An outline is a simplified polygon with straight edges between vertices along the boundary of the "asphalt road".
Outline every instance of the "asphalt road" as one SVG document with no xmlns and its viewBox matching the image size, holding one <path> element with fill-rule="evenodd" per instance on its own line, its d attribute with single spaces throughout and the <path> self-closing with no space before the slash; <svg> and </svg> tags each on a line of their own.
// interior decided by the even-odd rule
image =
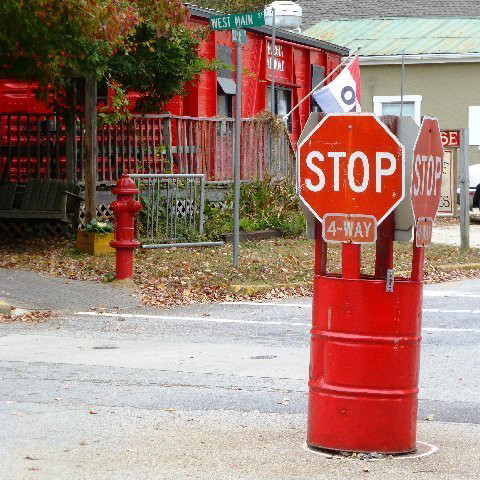
<svg viewBox="0 0 480 480">
<path fill-rule="evenodd" d="M 480 280 L 427 286 L 424 293 L 423 334 L 420 383 L 418 439 L 439 448 L 433 455 L 412 459 L 390 459 L 368 462 L 343 458 L 330 458 L 304 450 L 305 434 L 311 298 L 298 298 L 261 304 L 249 303 L 201 305 L 164 310 L 148 310 L 142 308 L 64 311 L 44 324 L 2 324 L 0 328 L 0 479 L 146 478 L 251 479 L 355 478 L 480 479 Z"/>
</svg>

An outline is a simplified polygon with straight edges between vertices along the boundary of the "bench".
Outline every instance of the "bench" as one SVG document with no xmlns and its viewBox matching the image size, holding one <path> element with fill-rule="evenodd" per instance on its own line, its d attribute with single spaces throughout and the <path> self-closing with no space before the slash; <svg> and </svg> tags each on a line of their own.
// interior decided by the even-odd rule
<svg viewBox="0 0 480 480">
<path fill-rule="evenodd" d="M 10 183 L 0 186 L 0 219 L 6 219 L 53 220 L 72 225 L 74 229 L 78 228 L 80 204 L 83 199 L 80 195 L 80 186 L 60 180 L 46 179 L 29 179 L 26 184 L 22 193 L 16 183 Z"/>
</svg>

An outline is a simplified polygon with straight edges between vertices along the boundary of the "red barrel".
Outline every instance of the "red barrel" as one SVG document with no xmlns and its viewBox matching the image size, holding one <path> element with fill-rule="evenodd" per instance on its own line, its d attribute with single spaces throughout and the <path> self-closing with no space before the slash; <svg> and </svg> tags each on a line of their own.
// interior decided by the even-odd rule
<svg viewBox="0 0 480 480">
<path fill-rule="evenodd" d="M 415 450 L 422 304 L 422 283 L 403 279 L 395 279 L 393 292 L 386 292 L 386 281 L 367 278 L 349 279 L 332 276 L 316 275 L 314 281 L 313 314 L 311 336 L 311 347 L 307 443 L 312 446 L 335 450 L 360 452 L 404 453 Z"/>
</svg>

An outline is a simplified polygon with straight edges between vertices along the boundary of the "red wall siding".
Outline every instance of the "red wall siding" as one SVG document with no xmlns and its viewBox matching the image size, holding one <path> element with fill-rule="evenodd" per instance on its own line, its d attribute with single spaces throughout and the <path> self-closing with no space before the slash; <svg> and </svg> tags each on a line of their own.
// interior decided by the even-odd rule
<svg viewBox="0 0 480 480">
<path fill-rule="evenodd" d="M 299 44 L 295 44 L 277 39 L 278 51 L 282 53 L 277 59 L 282 62 L 281 69 L 275 72 L 276 85 L 292 89 L 292 105 L 294 105 L 312 89 L 310 74 L 311 65 L 324 66 L 326 75 L 336 67 L 342 58 L 339 54 Z M 243 75 L 242 90 L 242 117 L 252 117 L 266 108 L 266 89 L 271 80 L 270 71 L 267 67 L 268 56 L 267 52 L 270 36 L 252 31 L 247 31 L 247 43 L 243 48 L 243 67 L 248 73 Z M 188 96 L 173 98 L 165 108 L 173 114 L 204 117 L 217 116 L 217 83 L 215 71 L 207 71 L 202 73 L 194 84 L 187 86 Z M 43 113 L 48 111 L 45 105 L 35 99 L 32 85 L 12 80 L 0 80 L 0 113 L 18 112 Z M 231 41 L 231 31 L 212 31 L 207 41 L 202 42 L 199 52 L 201 56 L 210 59 L 216 57 L 216 45 L 225 45 L 233 48 L 233 64 L 235 64 L 235 44 Z M 292 142 L 296 142 L 310 112 L 310 101 L 306 100 L 292 115 Z M 192 17 L 188 24 L 194 26 L 208 26 L 207 19 Z M 135 96 L 133 93 L 131 97 L 133 101 Z"/>
</svg>

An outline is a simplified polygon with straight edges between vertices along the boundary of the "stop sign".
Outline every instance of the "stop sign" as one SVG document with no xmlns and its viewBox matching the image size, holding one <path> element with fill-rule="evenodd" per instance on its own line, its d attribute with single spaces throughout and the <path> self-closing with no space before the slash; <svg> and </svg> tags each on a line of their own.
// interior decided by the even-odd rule
<svg viewBox="0 0 480 480">
<path fill-rule="evenodd" d="M 325 214 L 354 215 L 372 216 L 379 225 L 393 209 L 400 203 L 404 196 L 404 178 L 405 174 L 404 147 L 380 120 L 372 114 L 328 114 L 319 123 L 302 141 L 298 147 L 298 190 L 299 198 L 318 220 L 323 221 Z"/>
<path fill-rule="evenodd" d="M 415 145 L 414 150 L 412 177 L 411 197 L 414 216 L 416 221 L 420 218 L 427 218 L 433 220 L 436 214 L 439 205 L 441 189 L 443 166 L 443 149 L 440 130 L 438 120 L 433 117 L 424 117 L 421 126 Z"/>
</svg>

